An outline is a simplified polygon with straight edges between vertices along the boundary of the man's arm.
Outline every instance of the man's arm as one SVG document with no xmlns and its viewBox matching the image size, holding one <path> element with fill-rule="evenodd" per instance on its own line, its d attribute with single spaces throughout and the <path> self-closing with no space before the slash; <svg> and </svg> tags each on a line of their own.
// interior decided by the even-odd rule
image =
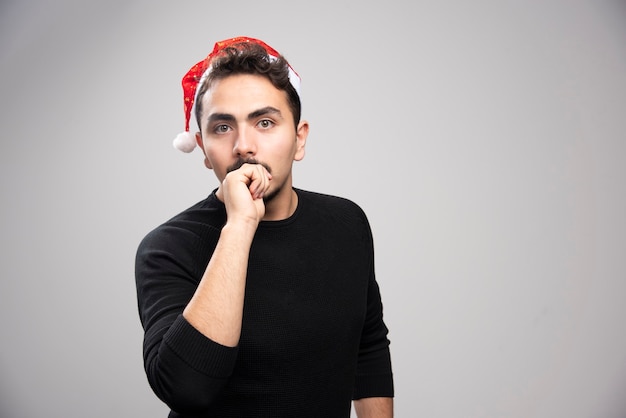
<svg viewBox="0 0 626 418">
<path fill-rule="evenodd" d="M 355 410 L 358 418 L 393 418 L 393 398 L 385 397 L 376 397 L 374 398 L 362 398 L 354 401 Z"/>
<path fill-rule="evenodd" d="M 194 229 L 180 219 L 153 231 L 140 243 L 136 258 L 136 280 L 139 312 L 144 332 L 144 361 L 147 378 L 156 395 L 172 409 L 194 416 L 206 410 L 223 388 L 235 365 L 240 332 L 249 248 L 257 226 L 265 210 L 262 197 L 271 176 L 255 169 L 244 167 L 229 174 L 218 190 L 218 197 L 226 204 L 227 220 L 221 232 L 210 225 L 201 225 Z M 199 285 L 198 274 L 202 275 Z"/>
<path fill-rule="evenodd" d="M 241 331 L 245 289 L 249 252 L 257 227 L 265 212 L 264 204 L 262 200 L 263 194 L 268 188 L 271 176 L 262 165 L 244 164 L 241 168 L 228 174 L 220 186 L 216 196 L 224 201 L 227 213 L 227 221 L 221 232 L 218 243 L 197 289 L 183 313 L 185 319 L 202 334 L 214 341 L 225 346 L 234 347 L 238 344 Z"/>
<path fill-rule="evenodd" d="M 191 300 L 184 310 L 183 315 L 188 322 L 201 333 L 212 340 L 225 346 L 236 347 L 240 338 L 248 256 L 255 228 L 237 224 L 232 225 L 226 224 L 223 228 L 217 245 L 205 272 L 195 293 Z"/>
</svg>

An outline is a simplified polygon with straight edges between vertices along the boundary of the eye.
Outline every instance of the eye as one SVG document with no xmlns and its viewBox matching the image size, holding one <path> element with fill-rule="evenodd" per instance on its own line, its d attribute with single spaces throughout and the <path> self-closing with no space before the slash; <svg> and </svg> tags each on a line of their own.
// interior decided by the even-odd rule
<svg viewBox="0 0 626 418">
<path fill-rule="evenodd" d="M 258 126 L 263 129 L 267 129 L 272 127 L 273 125 L 274 127 L 274 122 L 268 119 L 263 119 L 258 122 Z"/>
<path fill-rule="evenodd" d="M 225 124 L 222 124 L 215 126 L 214 131 L 215 133 L 220 134 L 226 133 L 230 131 L 230 126 L 229 126 Z"/>
</svg>

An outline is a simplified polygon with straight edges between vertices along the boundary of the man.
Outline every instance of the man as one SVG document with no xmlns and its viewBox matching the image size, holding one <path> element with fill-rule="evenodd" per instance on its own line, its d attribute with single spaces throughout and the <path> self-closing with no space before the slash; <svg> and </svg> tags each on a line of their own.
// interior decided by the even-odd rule
<svg viewBox="0 0 626 418">
<path fill-rule="evenodd" d="M 345 199 L 301 190 L 292 187 L 292 163 L 303 159 L 309 124 L 300 120 L 299 77 L 282 56 L 259 39 L 240 37 L 216 43 L 212 54 L 189 70 L 184 79 L 186 131 L 175 140 L 176 147 L 189 153 L 197 145 L 204 153 L 206 167 L 214 171 L 220 185 L 206 198 L 150 232 L 139 245 L 136 262 L 136 278 L 139 313 L 144 332 L 144 362 L 148 380 L 156 395 L 171 408 L 170 417 L 350 417 L 351 399 L 359 417 L 391 417 L 393 408 L 393 383 L 387 327 L 383 321 L 381 297 L 374 273 L 373 241 L 367 219 L 360 207 Z M 189 119 L 193 103 L 200 133 L 189 134 Z"/>
</svg>

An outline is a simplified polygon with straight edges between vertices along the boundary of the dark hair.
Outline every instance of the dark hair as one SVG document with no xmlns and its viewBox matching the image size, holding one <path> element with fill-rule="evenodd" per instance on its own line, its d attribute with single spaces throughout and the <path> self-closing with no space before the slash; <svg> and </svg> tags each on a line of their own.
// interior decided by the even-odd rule
<svg viewBox="0 0 626 418">
<path fill-rule="evenodd" d="M 195 104 L 195 115 L 198 126 L 202 128 L 200 119 L 202 111 L 202 98 L 213 82 L 236 74 L 251 74 L 264 76 L 279 90 L 285 91 L 290 109 L 293 115 L 294 125 L 296 130 L 301 116 L 301 102 L 297 92 L 289 80 L 289 68 L 286 59 L 281 55 L 275 60 L 270 60 L 268 53 L 262 46 L 254 43 L 243 42 L 224 49 L 219 56 L 213 59 L 211 65 L 212 69 L 207 78 L 200 87 Z"/>
</svg>

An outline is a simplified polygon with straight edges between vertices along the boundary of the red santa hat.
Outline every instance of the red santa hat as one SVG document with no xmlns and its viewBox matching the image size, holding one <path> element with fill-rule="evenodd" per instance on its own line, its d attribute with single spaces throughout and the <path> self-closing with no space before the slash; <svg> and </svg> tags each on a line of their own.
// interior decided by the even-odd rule
<svg viewBox="0 0 626 418">
<path fill-rule="evenodd" d="M 190 118 L 193 106 L 197 98 L 197 93 L 211 71 L 211 60 L 220 54 L 224 49 L 242 43 L 254 43 L 263 47 L 267 52 L 270 60 L 276 60 L 280 54 L 275 50 L 264 42 L 260 40 L 242 36 L 216 42 L 212 52 L 203 60 L 195 64 L 184 76 L 182 80 L 182 85 L 184 98 L 185 131 L 177 135 L 173 142 L 173 146 L 177 149 L 187 153 L 192 152 L 196 146 L 196 142 L 195 135 L 189 131 Z M 289 65 L 289 81 L 300 96 L 300 77 Z"/>
</svg>

